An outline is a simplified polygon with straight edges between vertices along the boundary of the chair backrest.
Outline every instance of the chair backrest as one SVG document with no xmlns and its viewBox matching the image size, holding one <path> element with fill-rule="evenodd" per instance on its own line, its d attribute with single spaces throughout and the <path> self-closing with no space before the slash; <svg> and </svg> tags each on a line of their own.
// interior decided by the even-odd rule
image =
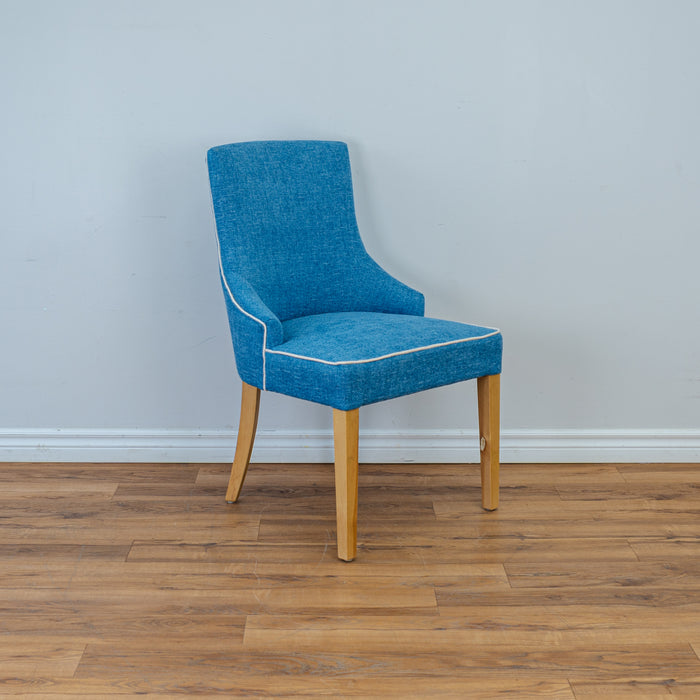
<svg viewBox="0 0 700 700">
<path fill-rule="evenodd" d="M 210 149 L 207 158 L 220 248 L 222 277 L 238 275 L 253 288 L 262 301 L 280 321 L 302 316 L 337 311 L 377 311 L 423 314 L 423 296 L 397 281 L 377 265 L 365 250 L 356 224 L 348 149 L 345 143 L 324 141 L 261 141 L 225 145 Z"/>
</svg>

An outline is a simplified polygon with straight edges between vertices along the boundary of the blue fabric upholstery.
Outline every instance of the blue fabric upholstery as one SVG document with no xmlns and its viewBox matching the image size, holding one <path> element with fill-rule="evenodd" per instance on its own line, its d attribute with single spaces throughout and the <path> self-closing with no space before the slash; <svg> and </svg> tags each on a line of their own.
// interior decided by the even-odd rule
<svg viewBox="0 0 700 700">
<path fill-rule="evenodd" d="M 502 339 L 498 330 L 424 317 L 424 296 L 390 276 L 365 252 L 356 223 L 347 145 L 337 142 L 309 141 L 269 141 L 232 144 L 209 149 L 208 163 L 219 244 L 220 267 L 238 370 L 243 381 L 254 386 L 348 410 L 371 403 L 467 379 L 501 372 Z"/>
<path fill-rule="evenodd" d="M 498 330 L 430 318 L 371 312 L 341 312 L 299 318 L 283 322 L 285 342 L 266 351 L 267 389 L 347 410 L 372 403 L 471 378 L 500 373 L 502 340 Z"/>
</svg>

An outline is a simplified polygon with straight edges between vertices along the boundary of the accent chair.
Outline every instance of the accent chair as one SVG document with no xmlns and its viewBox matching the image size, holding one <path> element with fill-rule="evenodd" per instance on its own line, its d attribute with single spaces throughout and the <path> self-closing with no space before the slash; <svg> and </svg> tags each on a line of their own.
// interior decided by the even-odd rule
<svg viewBox="0 0 700 700">
<path fill-rule="evenodd" d="M 219 248 L 220 272 L 234 349 L 237 370 L 242 381 L 241 418 L 226 500 L 232 503 L 238 499 L 249 464 L 256 430 L 261 390 L 276 392 L 329 406 L 333 409 L 338 558 L 349 562 L 356 557 L 357 527 L 359 407 L 465 380 L 477 379 L 481 462 L 482 505 L 487 511 L 498 508 L 499 452 L 499 414 L 502 337 L 499 329 L 424 317 L 424 295 L 393 278 L 367 254 L 356 223 L 348 148 L 345 143 L 328 141 L 258 141 L 211 147 L 207 157 Z"/>
</svg>

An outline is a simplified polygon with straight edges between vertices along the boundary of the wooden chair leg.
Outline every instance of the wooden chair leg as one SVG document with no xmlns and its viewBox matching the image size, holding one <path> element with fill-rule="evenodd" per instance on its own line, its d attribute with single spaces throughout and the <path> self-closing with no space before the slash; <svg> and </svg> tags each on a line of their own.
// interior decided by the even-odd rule
<svg viewBox="0 0 700 700">
<path fill-rule="evenodd" d="M 334 409 L 335 487 L 336 496 L 337 546 L 338 558 L 345 561 L 352 561 L 356 555 L 357 530 L 358 474 L 359 409 L 345 411 Z"/>
<path fill-rule="evenodd" d="M 258 418 L 260 398 L 260 389 L 247 384 L 243 381 L 242 388 L 241 408 L 238 434 L 235 454 L 226 495 L 226 501 L 232 503 L 237 501 L 248 469 L 256 432 Z"/>
<path fill-rule="evenodd" d="M 500 374 L 480 377 L 477 381 L 480 442 L 481 483 L 482 487 L 482 505 L 484 509 L 491 511 L 497 509 L 499 504 L 499 449 L 500 427 Z"/>
</svg>

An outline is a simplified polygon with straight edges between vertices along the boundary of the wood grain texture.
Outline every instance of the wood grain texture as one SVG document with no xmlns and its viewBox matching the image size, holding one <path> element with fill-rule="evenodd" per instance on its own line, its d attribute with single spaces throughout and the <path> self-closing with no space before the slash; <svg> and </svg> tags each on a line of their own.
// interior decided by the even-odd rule
<svg viewBox="0 0 700 700">
<path fill-rule="evenodd" d="M 248 470 L 256 433 L 259 411 L 261 390 L 242 381 L 242 393 L 239 425 L 237 433 L 237 442 L 226 494 L 226 502 L 232 503 L 237 501 Z"/>
<path fill-rule="evenodd" d="M 337 559 L 333 465 L 253 465 L 237 505 L 225 504 L 228 465 L 149 465 L 0 464 L 0 697 L 46 698 L 85 697 L 327 697 L 610 698 L 700 698 L 700 465 L 505 465 L 501 471 L 501 505 L 495 513 L 484 512 L 479 501 L 480 465 L 359 465 L 359 557 L 351 565 Z"/>
<path fill-rule="evenodd" d="M 480 436 L 480 456 L 482 495 L 482 508 L 491 511 L 496 509 L 499 503 L 500 435 L 500 374 L 481 377 L 477 379 L 479 432 Z"/>
<path fill-rule="evenodd" d="M 350 562 L 355 558 L 357 549 L 358 489 L 358 451 L 359 429 L 359 409 L 344 411 L 333 409 L 334 436 L 336 515 L 337 556 L 343 561 Z"/>
</svg>

